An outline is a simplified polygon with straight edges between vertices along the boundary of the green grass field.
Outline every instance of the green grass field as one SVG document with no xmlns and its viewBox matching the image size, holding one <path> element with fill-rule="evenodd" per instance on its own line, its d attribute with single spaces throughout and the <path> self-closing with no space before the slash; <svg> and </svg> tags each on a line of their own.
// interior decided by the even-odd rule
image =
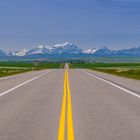
<svg viewBox="0 0 140 140">
<path fill-rule="evenodd" d="M 28 72 L 30 70 L 20 69 L 13 69 L 7 68 L 9 69 L 5 68 L 1 68 L 3 69 L 0 69 L 0 77 L 8 76 L 17 74 L 25 72 Z"/>
<path fill-rule="evenodd" d="M 56 63 L 52 62 L 54 63 L 42 62 L 33 62 L 35 63 L 31 62 L 0 62 L 0 77 L 8 76 L 21 73 L 30 71 L 35 70 L 49 69 L 62 68 L 63 68 L 64 65 L 60 63 Z"/>
<path fill-rule="evenodd" d="M 37 67 L 41 69 L 46 68 L 44 69 L 49 68 L 59 68 L 61 64 L 62 63 L 58 63 L 52 62 L 53 63 L 49 62 L 34 62 L 34 63 L 30 61 L 28 62 L 29 61 L 25 62 L 23 61 L 19 62 L 11 61 L 12 62 L 6 61 L 7 62 L 2 61 L 4 62 L 0 62 L 0 67 L 12 67 L 25 68 L 29 68 L 29 69 L 33 67 Z"/>
<path fill-rule="evenodd" d="M 70 67 L 73 68 L 83 68 L 90 69 L 103 72 L 112 74 L 125 77 L 129 78 L 138 79 L 140 80 L 140 63 L 73 63 L 75 64 L 70 64 Z"/>
</svg>

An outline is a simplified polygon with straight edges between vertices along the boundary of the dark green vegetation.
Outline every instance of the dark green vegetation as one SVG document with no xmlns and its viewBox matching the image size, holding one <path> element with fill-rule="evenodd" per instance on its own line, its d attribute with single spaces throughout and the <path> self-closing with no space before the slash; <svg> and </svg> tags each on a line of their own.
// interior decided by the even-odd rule
<svg viewBox="0 0 140 140">
<path fill-rule="evenodd" d="M 16 74 L 30 71 L 34 70 L 49 69 L 59 68 L 63 68 L 64 65 L 60 63 L 55 63 L 53 62 L 54 63 L 49 62 L 51 63 L 45 62 L 40 62 L 36 61 L 30 62 L 32 61 L 26 62 L 22 62 L 24 61 L 19 62 L 11 61 L 13 62 L 7 61 L 2 61 L 4 62 L 0 62 L 0 77 L 12 75 Z"/>
<path fill-rule="evenodd" d="M 0 77 L 8 76 L 17 74 L 25 72 L 28 72 L 30 70 L 20 69 L 13 69 L 7 68 L 3 68 L 1 69 L 0 70 Z"/>
<path fill-rule="evenodd" d="M 14 67 L 31 69 L 31 68 L 38 69 L 54 68 L 59 68 L 61 63 L 49 62 L 45 62 L 31 61 L 23 61 L 19 62 L 13 61 L 2 61 L 4 62 L 0 62 L 0 67 L 10 67 L 14 68 Z"/>
<path fill-rule="evenodd" d="M 70 67 L 73 68 L 83 68 L 92 69 L 98 71 L 104 72 L 116 75 L 125 77 L 129 78 L 138 79 L 140 80 L 140 63 L 73 63 L 75 64 L 70 64 Z"/>
</svg>

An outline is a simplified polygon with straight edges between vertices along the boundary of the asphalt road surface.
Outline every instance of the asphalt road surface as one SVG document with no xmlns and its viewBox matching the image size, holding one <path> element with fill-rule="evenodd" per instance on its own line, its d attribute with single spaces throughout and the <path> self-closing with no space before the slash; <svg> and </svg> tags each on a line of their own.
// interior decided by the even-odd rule
<svg viewBox="0 0 140 140">
<path fill-rule="evenodd" d="M 140 140 L 140 81 L 110 75 L 98 72 L 94 72 L 89 70 L 69 69 L 66 67 L 65 69 L 49 70 L 30 72 L 0 79 L 0 140 L 71 140 Z"/>
</svg>

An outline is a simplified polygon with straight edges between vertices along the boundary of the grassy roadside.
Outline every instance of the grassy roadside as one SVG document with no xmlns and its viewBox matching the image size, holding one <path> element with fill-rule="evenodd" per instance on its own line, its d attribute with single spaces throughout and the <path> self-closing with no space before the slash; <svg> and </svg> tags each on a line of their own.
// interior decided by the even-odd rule
<svg viewBox="0 0 140 140">
<path fill-rule="evenodd" d="M 63 64 L 60 64 L 59 68 L 64 68 L 65 64 L 66 63 L 61 63 Z"/>
<path fill-rule="evenodd" d="M 62 63 L 48 62 L 34 62 L 28 61 L 30 62 L 27 61 L 23 62 L 25 61 L 18 62 L 12 61 L 8 62 L 10 61 L 3 62 L 5 61 L 1 62 L 0 63 L 0 69 L 2 67 L 17 68 L 23 68 L 27 69 L 25 68 L 29 69 L 33 69 L 31 68 L 38 69 L 44 69 L 49 68 L 47 69 L 52 68 L 59 68 L 61 64 Z"/>
<path fill-rule="evenodd" d="M 76 64 L 71 64 L 70 67 L 73 68 L 83 68 L 90 69 L 98 71 L 107 73 L 112 74 L 119 76 L 123 76 L 124 77 L 136 79 L 140 80 L 140 63 L 74 63 Z"/>
<path fill-rule="evenodd" d="M 0 77 L 10 76 L 13 75 L 26 72 L 34 70 L 37 70 L 50 69 L 62 68 L 64 66 L 60 63 L 55 63 L 41 62 L 37 63 L 29 62 L 0 62 Z"/>
<path fill-rule="evenodd" d="M 0 69 L 0 77 L 10 76 L 13 75 L 26 72 L 30 71 L 31 70 L 19 69 L 8 69 L 10 68 L 6 69 L 8 68 L 2 68 L 4 69 Z"/>
</svg>

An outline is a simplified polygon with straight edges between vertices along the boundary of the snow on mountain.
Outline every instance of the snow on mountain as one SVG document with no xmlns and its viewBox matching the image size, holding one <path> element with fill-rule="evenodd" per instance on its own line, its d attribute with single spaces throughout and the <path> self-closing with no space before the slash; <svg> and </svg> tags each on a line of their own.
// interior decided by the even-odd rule
<svg viewBox="0 0 140 140">
<path fill-rule="evenodd" d="M 32 49 L 27 52 L 27 55 L 40 54 L 50 54 L 53 48 L 50 46 L 46 46 L 41 45 L 37 46 L 37 47 Z"/>
<path fill-rule="evenodd" d="M 68 43 L 70 42 L 63 42 L 65 43 L 55 44 L 54 47 L 56 48 L 65 47 L 69 45 L 73 45 Z"/>
<path fill-rule="evenodd" d="M 52 46 L 48 45 L 39 45 L 36 47 L 29 50 L 24 49 L 19 51 L 9 51 L 7 54 L 7 56 L 26 56 L 30 55 L 43 54 L 76 54 L 89 53 L 87 54 L 92 53 L 93 53 L 97 50 L 95 49 L 89 49 L 84 51 L 80 48 L 79 47 L 68 42 L 63 42 L 65 43 L 56 44 Z"/>
<path fill-rule="evenodd" d="M 88 54 L 93 54 L 98 50 L 94 48 L 92 49 L 87 49 L 82 51 L 83 53 Z"/>
<path fill-rule="evenodd" d="M 9 56 L 16 56 L 16 52 L 14 51 L 7 51 L 6 55 Z"/>
<path fill-rule="evenodd" d="M 73 44 L 68 43 L 70 42 L 66 42 L 64 43 L 56 44 L 52 46 L 48 45 L 40 45 L 36 47 L 29 50 L 24 49 L 19 51 L 9 51 L 5 52 L 1 50 L 0 51 L 0 57 L 7 56 L 19 56 L 17 57 L 28 56 L 35 55 L 40 54 L 38 55 L 45 54 L 49 54 L 56 55 L 60 54 L 64 55 L 73 54 L 91 54 L 97 56 L 140 56 L 140 47 L 135 47 L 127 49 L 115 50 L 111 50 L 106 47 L 100 48 L 102 49 L 98 49 L 92 48 L 94 49 L 88 49 L 84 50 Z"/>
<path fill-rule="evenodd" d="M 13 56 L 25 56 L 27 54 L 28 50 L 26 49 L 24 49 L 19 51 L 13 52 L 11 52 Z"/>
<path fill-rule="evenodd" d="M 63 53 L 68 54 L 77 54 L 82 52 L 82 50 L 76 46 L 67 42 L 65 43 L 57 44 L 53 46 L 48 46 L 48 45 L 46 46 L 40 45 L 37 47 L 30 50 L 25 54 L 27 55 L 42 54 L 65 54 Z"/>
<path fill-rule="evenodd" d="M 54 45 L 54 52 L 52 53 L 57 54 L 78 54 L 82 53 L 82 49 L 78 47 L 75 45 L 71 44 L 67 42 L 63 43 Z"/>
</svg>

